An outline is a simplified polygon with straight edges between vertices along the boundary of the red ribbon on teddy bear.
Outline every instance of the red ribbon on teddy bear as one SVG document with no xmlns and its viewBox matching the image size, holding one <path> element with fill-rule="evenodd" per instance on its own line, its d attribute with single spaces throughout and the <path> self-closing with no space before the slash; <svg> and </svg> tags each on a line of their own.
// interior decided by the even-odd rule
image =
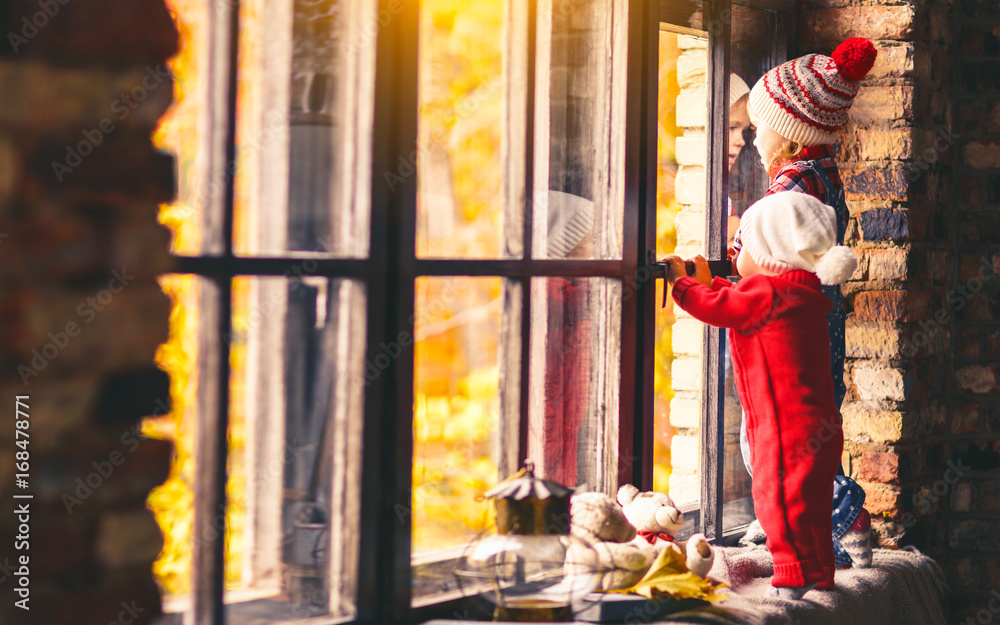
<svg viewBox="0 0 1000 625">
<path fill-rule="evenodd" d="M 655 544 L 658 539 L 662 539 L 668 542 L 673 542 L 673 537 L 668 534 L 661 532 L 657 532 L 646 530 L 641 530 L 636 533 L 651 544 Z"/>
</svg>

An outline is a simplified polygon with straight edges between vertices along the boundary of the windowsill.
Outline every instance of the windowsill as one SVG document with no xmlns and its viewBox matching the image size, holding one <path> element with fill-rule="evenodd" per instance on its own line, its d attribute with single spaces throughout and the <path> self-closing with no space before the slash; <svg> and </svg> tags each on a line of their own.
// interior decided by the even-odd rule
<svg viewBox="0 0 1000 625">
<path fill-rule="evenodd" d="M 710 610 L 723 609 L 731 615 L 726 623 L 794 623 L 800 625 L 831 625 L 850 622 L 859 625 L 903 625 L 909 623 L 945 623 L 943 601 L 947 589 L 940 569 L 934 561 L 918 552 L 876 549 L 873 566 L 867 569 L 849 569 L 836 572 L 836 589 L 829 591 L 811 590 L 803 600 L 795 601 L 764 597 L 771 575 L 770 558 L 762 545 L 748 548 L 725 548 L 719 553 L 712 571 L 713 578 L 730 583 L 731 592 L 725 601 L 713 605 Z M 634 617 L 616 622 L 660 623 L 678 625 L 722 621 L 708 618 L 705 605 L 651 620 L 644 611 Z M 468 625 L 469 620 L 431 619 L 421 625 Z"/>
</svg>

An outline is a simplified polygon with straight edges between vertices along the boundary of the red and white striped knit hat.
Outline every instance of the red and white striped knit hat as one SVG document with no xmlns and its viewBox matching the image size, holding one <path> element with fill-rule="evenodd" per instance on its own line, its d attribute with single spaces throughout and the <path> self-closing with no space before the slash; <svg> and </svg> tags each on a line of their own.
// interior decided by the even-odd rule
<svg viewBox="0 0 1000 625">
<path fill-rule="evenodd" d="M 748 102 L 752 120 L 769 127 L 787 139 L 808 146 L 832 143 L 836 140 L 836 132 L 847 122 L 847 113 L 860 86 L 860 81 L 867 75 L 874 63 L 877 53 L 869 39 L 854 37 L 842 42 L 831 55 L 809 54 L 784 63 L 768 71 L 752 88 Z"/>
</svg>

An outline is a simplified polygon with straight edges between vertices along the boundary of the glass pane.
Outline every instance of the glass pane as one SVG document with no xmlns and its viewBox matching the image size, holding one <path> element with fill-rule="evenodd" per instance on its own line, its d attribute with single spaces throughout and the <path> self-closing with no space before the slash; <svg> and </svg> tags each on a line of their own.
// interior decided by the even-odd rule
<svg viewBox="0 0 1000 625">
<path fill-rule="evenodd" d="M 723 515 L 724 530 L 728 530 L 748 524 L 754 518 L 751 494 L 751 478 L 744 465 L 740 444 L 740 429 L 742 418 L 742 409 L 733 378 L 731 353 L 726 349 L 725 364 Z M 774 64 L 774 47 L 780 38 L 778 21 L 780 14 L 773 12 L 734 5 L 732 9 L 732 82 L 743 80 L 749 88 Z M 730 169 L 729 182 L 731 209 L 728 221 L 728 233 L 731 240 L 739 224 L 739 218 L 748 206 L 763 196 L 769 181 L 753 143 L 754 133 L 747 127 L 746 98 L 740 98 L 730 107 L 730 155 L 739 154 Z"/>
<path fill-rule="evenodd" d="M 364 257 L 368 254 L 370 214 L 370 172 L 374 79 L 373 58 L 380 21 L 394 18 L 387 8 L 379 15 L 375 0 L 251 0 L 241 3 L 240 79 L 238 106 L 238 153 L 235 169 L 237 193 L 234 228 L 234 248 L 242 255 L 272 255 L 296 252 L 338 257 Z"/>
<path fill-rule="evenodd" d="M 574 258 L 621 259 L 624 195 L 624 122 L 626 88 L 627 4 L 624 0 L 554 0 L 550 3 L 538 3 L 537 26 L 534 138 L 533 243 L 532 255 L 536 258 Z"/>
<path fill-rule="evenodd" d="M 507 85 L 503 57 L 505 25 L 505 0 L 483 0 L 469 4 L 452 0 L 420 0 L 418 87 L 418 148 L 412 155 L 400 155 L 398 171 L 385 173 L 386 184 L 393 186 L 413 174 L 416 166 L 418 188 L 416 242 L 417 254 L 422 257 L 453 258 L 497 258 L 501 256 L 504 223 L 502 194 L 501 135 L 507 121 L 503 115 L 504 91 Z"/>
<path fill-rule="evenodd" d="M 354 615 L 360 490 L 360 459 L 366 314 L 364 285 L 353 280 L 312 277 L 301 280 L 277 278 L 241 278 L 234 281 L 233 334 L 230 338 L 232 371 L 230 423 L 229 540 L 227 566 L 227 621 L 241 624 L 252 614 L 286 622 L 320 615 L 349 616 Z"/>
<path fill-rule="evenodd" d="M 535 462 L 536 473 L 565 485 L 585 490 L 616 491 L 618 486 L 620 345 L 621 299 L 621 281 L 607 278 L 554 278 L 531 279 L 531 312 L 528 457 Z"/>
<path fill-rule="evenodd" d="M 674 252 L 686 258 L 705 251 L 705 166 L 708 148 L 706 140 L 707 60 L 707 39 L 661 29 L 659 38 L 658 97 L 657 258 Z M 654 477 L 654 490 L 668 493 L 678 505 L 697 503 L 700 497 L 700 428 L 702 397 L 702 347 L 703 325 L 672 304 L 668 297 L 666 308 L 657 313 L 655 354 Z M 657 301 L 661 301 L 663 284 L 659 280 Z"/>
<path fill-rule="evenodd" d="M 503 282 L 500 278 L 426 277 L 416 280 L 414 355 L 414 448 L 412 518 L 413 599 L 456 589 L 450 563 L 461 553 L 462 548 L 492 521 L 491 504 L 478 497 L 498 482 L 500 455 L 500 400 Z"/>
</svg>

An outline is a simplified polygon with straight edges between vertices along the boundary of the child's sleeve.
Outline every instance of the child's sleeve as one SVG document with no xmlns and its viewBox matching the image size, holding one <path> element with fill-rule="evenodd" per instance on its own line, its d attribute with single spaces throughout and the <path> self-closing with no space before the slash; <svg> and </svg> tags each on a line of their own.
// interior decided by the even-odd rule
<svg viewBox="0 0 1000 625">
<path fill-rule="evenodd" d="M 702 285 L 692 278 L 686 276 L 677 280 L 673 286 L 672 297 L 679 306 L 700 321 L 714 326 L 741 330 L 760 326 L 773 307 L 773 292 L 768 283 L 758 284 L 756 277 L 745 279 L 745 282 L 753 282 L 750 288 L 735 288 L 729 281 L 719 277 L 714 278 L 710 286 Z"/>
</svg>

